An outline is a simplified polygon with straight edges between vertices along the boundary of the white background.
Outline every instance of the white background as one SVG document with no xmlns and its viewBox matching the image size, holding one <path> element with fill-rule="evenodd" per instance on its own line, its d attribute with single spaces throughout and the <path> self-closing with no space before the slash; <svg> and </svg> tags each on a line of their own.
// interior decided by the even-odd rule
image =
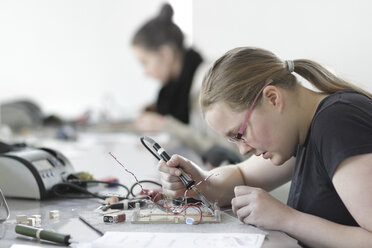
<svg viewBox="0 0 372 248">
<path fill-rule="evenodd" d="M 144 104 L 153 101 L 158 86 L 156 82 L 145 76 L 131 49 L 131 40 L 136 29 L 150 18 L 158 14 L 162 0 L 138 0 L 134 1 L 122 0 L 0 0 L 0 102 L 6 102 L 14 99 L 27 98 L 32 100 L 39 104 L 45 113 L 54 113 L 69 118 L 76 117 L 88 109 L 98 112 L 106 111 L 108 115 L 125 116 L 140 108 Z M 180 19 L 185 31 L 191 32 L 191 1 L 187 12 L 183 11 L 187 18 L 182 18 L 182 12 L 175 15 L 176 20 Z M 177 0 L 174 5 L 178 6 L 181 1 Z"/>
<path fill-rule="evenodd" d="M 130 43 L 133 34 L 138 27 L 149 18 L 157 14 L 163 1 L 154 0 L 0 0 L 0 103 L 25 97 L 36 101 L 47 114 L 53 113 L 69 118 L 75 117 L 88 109 L 99 112 L 105 111 L 118 118 L 129 115 L 143 104 L 154 100 L 158 86 L 156 82 L 143 75 L 141 66 L 136 60 L 131 50 Z M 259 1 L 247 0 L 174 0 L 175 20 L 186 32 L 189 43 L 193 43 L 208 59 L 214 60 L 228 50 L 237 46 L 257 46 L 271 50 L 283 59 L 309 58 L 315 60 L 332 69 L 339 75 L 367 89 L 372 90 L 371 76 L 372 38 L 371 30 L 372 18 L 372 2 L 367 0 L 327 0 L 300 1 L 292 0 L 263 0 Z"/>
<path fill-rule="evenodd" d="M 245 0 L 223 1 L 203 0 L 194 2 L 194 41 L 210 57 L 218 57 L 231 48 L 242 46 L 254 46 L 271 50 L 284 60 L 304 58 L 315 60 L 332 70 L 338 75 L 368 90 L 372 90 L 371 74 L 372 38 L 371 26 L 372 22 L 372 2 L 367 0 L 329 0 L 325 1 L 319 0 L 306 1 L 290 0 L 277 1 L 273 0 L 249 1 Z"/>
</svg>

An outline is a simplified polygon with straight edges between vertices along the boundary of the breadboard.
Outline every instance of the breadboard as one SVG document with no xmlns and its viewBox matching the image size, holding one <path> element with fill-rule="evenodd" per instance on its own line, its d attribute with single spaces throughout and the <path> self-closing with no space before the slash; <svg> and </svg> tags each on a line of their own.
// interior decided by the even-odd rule
<svg viewBox="0 0 372 248">
<path fill-rule="evenodd" d="M 186 224 L 187 218 L 191 218 L 195 221 L 199 221 L 200 217 L 200 212 L 196 209 L 189 208 L 185 210 L 185 211 L 178 215 L 174 215 L 168 212 L 165 212 L 159 209 L 134 210 L 131 223 L 138 224 L 149 224 L 153 223 L 162 224 L 160 223 L 168 224 L 172 223 L 177 224 Z M 202 219 L 200 223 L 221 223 L 221 215 L 219 210 L 215 210 L 214 213 L 206 209 L 201 208 L 202 212 Z"/>
</svg>

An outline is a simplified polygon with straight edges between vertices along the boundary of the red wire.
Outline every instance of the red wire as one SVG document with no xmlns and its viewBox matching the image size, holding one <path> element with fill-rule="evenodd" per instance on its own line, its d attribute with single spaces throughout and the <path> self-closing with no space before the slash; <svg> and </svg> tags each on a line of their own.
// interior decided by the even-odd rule
<svg viewBox="0 0 372 248">
<path fill-rule="evenodd" d="M 196 184 L 192 186 L 188 189 L 185 190 L 183 199 L 184 201 L 187 195 L 187 192 L 194 187 L 198 186 L 202 183 L 208 180 L 210 177 L 214 175 L 214 173 L 213 173 L 204 179 L 200 181 Z"/>
<path fill-rule="evenodd" d="M 139 181 L 135 175 L 131 171 L 127 170 L 125 166 L 110 152 L 109 151 L 109 155 L 110 155 L 116 160 L 118 164 L 122 166 L 125 170 L 127 172 L 133 175 L 133 176 L 137 182 L 140 186 L 142 190 L 144 190 L 142 186 L 139 182 Z"/>
</svg>

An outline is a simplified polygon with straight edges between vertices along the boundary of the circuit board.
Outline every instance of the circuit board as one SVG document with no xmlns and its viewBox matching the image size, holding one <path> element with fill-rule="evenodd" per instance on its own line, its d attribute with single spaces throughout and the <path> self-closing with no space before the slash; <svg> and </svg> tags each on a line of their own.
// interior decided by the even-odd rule
<svg viewBox="0 0 372 248">
<path fill-rule="evenodd" d="M 189 208 L 179 214 L 175 214 L 168 212 L 162 210 L 157 208 L 149 209 L 137 209 L 133 211 L 131 223 L 138 224 L 164 223 L 171 224 L 169 223 L 180 224 L 193 224 L 194 222 L 205 223 L 221 223 L 221 215 L 218 209 L 213 211 L 203 207 L 199 209 Z"/>
</svg>

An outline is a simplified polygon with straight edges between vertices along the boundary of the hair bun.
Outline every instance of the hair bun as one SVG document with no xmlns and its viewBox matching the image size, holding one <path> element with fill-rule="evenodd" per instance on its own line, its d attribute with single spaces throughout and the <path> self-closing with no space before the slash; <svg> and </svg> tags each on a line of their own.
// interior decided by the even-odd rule
<svg viewBox="0 0 372 248">
<path fill-rule="evenodd" d="M 170 22 L 172 22 L 172 18 L 174 13 L 173 9 L 171 5 L 167 3 L 166 3 L 164 4 L 163 4 L 160 10 L 159 14 L 157 18 L 163 21 Z"/>
</svg>

